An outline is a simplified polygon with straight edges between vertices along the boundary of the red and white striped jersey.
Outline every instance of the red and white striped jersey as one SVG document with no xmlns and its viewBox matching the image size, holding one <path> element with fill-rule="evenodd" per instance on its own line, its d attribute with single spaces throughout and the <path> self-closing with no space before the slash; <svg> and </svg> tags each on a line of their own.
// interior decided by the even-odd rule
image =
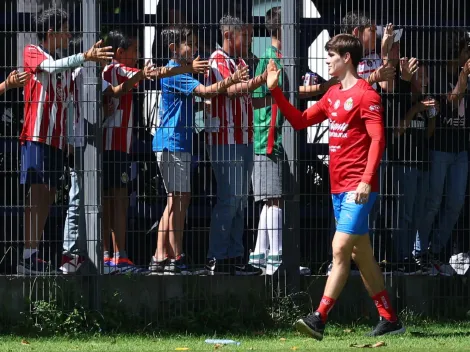
<svg viewBox="0 0 470 352">
<path fill-rule="evenodd" d="M 253 108 L 251 96 L 247 91 L 247 94 L 233 99 L 229 98 L 225 93 L 211 98 L 211 116 L 206 119 L 205 126 L 208 145 L 245 144 L 253 143 Z M 209 60 L 211 68 L 206 78 L 206 85 L 211 85 L 227 78 L 237 70 L 237 64 L 248 66 L 241 58 L 236 62 L 223 51 L 219 49 L 212 54 Z"/>
<path fill-rule="evenodd" d="M 31 141 L 43 143 L 61 149 L 65 147 L 67 106 L 70 93 L 73 89 L 71 76 L 72 72 L 68 70 L 57 73 L 48 73 L 39 69 L 39 65 L 46 60 L 55 60 L 45 50 L 38 46 L 32 45 L 27 45 L 23 52 L 24 71 L 32 73 L 32 77 L 24 87 L 24 97 L 25 101 L 24 112 L 24 122 L 20 140 L 23 144 L 26 141 Z"/>
<path fill-rule="evenodd" d="M 132 90 L 118 98 L 105 97 L 105 105 L 110 102 L 106 100 L 111 98 L 111 103 L 114 107 L 112 115 L 105 119 L 103 126 L 103 148 L 107 151 L 118 151 L 130 153 L 132 141 L 133 116 L 133 102 Z M 115 61 L 105 67 L 102 74 L 103 83 L 102 88 L 104 92 L 110 86 L 117 86 L 132 78 L 135 74 L 139 72 L 139 69 L 125 66 Z"/>
</svg>

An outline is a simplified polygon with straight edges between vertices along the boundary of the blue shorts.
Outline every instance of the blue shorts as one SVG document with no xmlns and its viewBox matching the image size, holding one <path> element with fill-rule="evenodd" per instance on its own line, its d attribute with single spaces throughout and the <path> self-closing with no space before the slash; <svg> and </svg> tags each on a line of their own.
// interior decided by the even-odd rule
<svg viewBox="0 0 470 352">
<path fill-rule="evenodd" d="M 103 179 L 103 189 L 107 190 L 115 188 L 127 188 L 130 181 L 131 173 L 131 155 L 123 152 L 115 151 L 105 151 L 103 154 L 103 171 L 102 175 Z"/>
<path fill-rule="evenodd" d="M 64 163 L 65 153 L 61 150 L 43 143 L 27 141 L 21 147 L 21 168 L 20 183 L 24 185 L 41 184 L 47 185 L 51 188 L 56 188 L 60 182 L 60 178 L 64 175 Z"/>
<path fill-rule="evenodd" d="M 336 231 L 354 235 L 363 235 L 369 233 L 368 217 L 377 197 L 377 192 L 370 193 L 368 202 L 365 204 L 356 204 L 355 199 L 355 191 L 351 191 L 332 195 L 334 214 L 336 222 Z"/>
</svg>

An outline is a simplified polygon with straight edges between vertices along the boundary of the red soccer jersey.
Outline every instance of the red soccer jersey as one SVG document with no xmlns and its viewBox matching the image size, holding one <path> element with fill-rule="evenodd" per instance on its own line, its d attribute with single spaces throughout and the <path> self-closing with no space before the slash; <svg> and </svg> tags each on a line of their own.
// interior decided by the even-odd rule
<svg viewBox="0 0 470 352">
<path fill-rule="evenodd" d="M 44 61 L 49 59 L 53 59 L 48 53 L 39 46 L 31 45 L 27 45 L 24 50 L 23 55 L 23 59 L 25 72 L 29 72 L 33 75 L 24 88 L 24 97 L 25 101 L 24 112 L 24 122 L 22 131 L 20 137 L 20 142 L 31 141 L 43 143 L 58 148 L 63 149 L 65 145 L 67 105 L 70 93 L 73 90 L 70 70 L 50 74 L 39 69 L 39 65 Z"/>
<path fill-rule="evenodd" d="M 243 144 L 253 143 L 253 109 L 251 95 L 247 94 L 234 98 L 230 98 L 225 94 L 221 94 L 211 99 L 211 116 L 205 121 L 205 129 L 207 133 L 207 144 L 212 145 Z M 214 52 L 211 56 L 209 62 L 211 69 L 206 79 L 206 84 L 211 85 L 227 78 L 237 70 L 237 64 L 247 66 L 243 59 L 239 59 L 237 63 L 223 51 L 219 49 Z"/>
<path fill-rule="evenodd" d="M 104 121 L 103 126 L 103 148 L 107 151 L 118 151 L 130 153 L 132 141 L 133 113 L 133 103 L 132 90 L 118 98 L 110 98 L 115 112 Z M 109 86 L 117 86 L 132 78 L 135 74 L 139 72 L 139 69 L 127 67 L 114 61 L 105 67 L 102 74 L 103 84 L 103 92 Z"/>
<path fill-rule="evenodd" d="M 379 191 L 378 177 L 376 171 L 379 165 L 385 146 L 384 128 L 383 124 L 381 98 L 371 86 L 363 79 L 359 79 L 355 86 L 347 90 L 342 90 L 340 85 L 333 85 L 319 102 L 303 113 L 290 106 L 279 88 L 271 91 L 283 114 L 297 130 L 319 123 L 328 118 L 329 122 L 329 165 L 331 189 L 331 193 L 336 194 L 355 190 L 361 181 L 371 184 L 372 192 Z"/>
</svg>

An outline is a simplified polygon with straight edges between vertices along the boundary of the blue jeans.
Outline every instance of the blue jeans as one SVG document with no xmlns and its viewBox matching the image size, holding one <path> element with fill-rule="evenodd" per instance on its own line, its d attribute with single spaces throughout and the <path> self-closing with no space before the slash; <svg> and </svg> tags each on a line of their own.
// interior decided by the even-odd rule
<svg viewBox="0 0 470 352">
<path fill-rule="evenodd" d="M 414 251 L 414 246 L 417 232 L 421 222 L 424 211 L 426 197 L 429 187 L 429 172 L 421 170 L 415 167 L 407 165 L 398 165 L 394 167 L 395 192 L 398 196 L 395 206 L 395 210 L 398 217 L 398 224 L 393 226 L 396 230 L 393 239 L 394 255 L 393 257 L 396 263 L 402 263 L 405 258 L 410 258 Z"/>
<path fill-rule="evenodd" d="M 86 227 L 84 206 L 83 201 L 84 197 L 83 192 L 83 148 L 75 148 L 74 157 L 74 168 L 70 169 L 71 186 L 69 192 L 69 201 L 64 228 L 64 233 L 63 252 L 70 254 L 86 255 L 85 225 Z"/>
<path fill-rule="evenodd" d="M 433 224 L 436 216 L 440 209 L 444 188 L 446 189 L 446 196 L 444 210 L 439 213 L 438 230 L 432 233 L 432 252 L 438 254 L 447 244 L 451 236 L 454 227 L 459 218 L 460 212 L 464 204 L 468 173 L 468 158 L 467 151 L 463 151 L 458 153 L 454 153 L 435 151 L 431 151 L 431 159 L 430 186 L 426 203 L 426 211 L 422 220 L 417 239 L 416 248 L 425 252 L 429 247 L 429 240 Z"/>
<path fill-rule="evenodd" d="M 244 208 L 246 207 L 253 166 L 253 144 L 247 145 L 216 145 L 208 146 L 208 152 L 217 183 L 217 202 L 212 212 L 209 241 L 208 258 L 223 259 L 239 257 L 244 256 L 243 236 L 244 230 Z"/>
</svg>

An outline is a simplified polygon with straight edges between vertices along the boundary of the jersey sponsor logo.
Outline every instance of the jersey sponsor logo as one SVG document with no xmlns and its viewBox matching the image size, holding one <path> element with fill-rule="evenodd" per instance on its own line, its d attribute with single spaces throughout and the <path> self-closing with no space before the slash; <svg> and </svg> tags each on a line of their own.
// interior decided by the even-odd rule
<svg viewBox="0 0 470 352">
<path fill-rule="evenodd" d="M 379 105 L 371 105 L 369 108 L 370 111 L 375 111 L 380 112 L 381 110 L 381 106 Z"/>
<path fill-rule="evenodd" d="M 340 104 L 341 104 L 339 99 L 335 101 L 334 108 L 335 110 L 339 108 Z"/>
<path fill-rule="evenodd" d="M 337 123 L 330 119 L 329 131 L 329 135 L 330 137 L 341 138 L 347 138 L 347 132 L 349 125 L 348 123 Z"/>
<path fill-rule="evenodd" d="M 465 127 L 465 118 L 459 118 L 461 117 L 453 118 L 448 118 L 444 117 L 443 119 L 443 123 L 448 126 L 459 127 Z"/>
<path fill-rule="evenodd" d="M 351 97 L 349 98 L 345 101 L 344 106 L 343 105 L 344 110 L 348 111 L 352 110 L 353 106 L 353 100 Z"/>
</svg>

